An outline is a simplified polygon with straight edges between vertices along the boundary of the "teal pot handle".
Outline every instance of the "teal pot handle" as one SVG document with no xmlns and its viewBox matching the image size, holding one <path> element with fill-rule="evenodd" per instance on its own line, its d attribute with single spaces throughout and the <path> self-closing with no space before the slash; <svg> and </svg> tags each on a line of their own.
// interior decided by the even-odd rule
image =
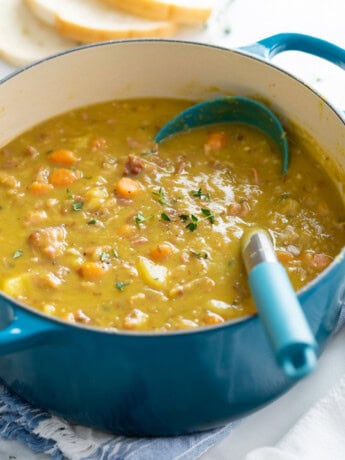
<svg viewBox="0 0 345 460">
<path fill-rule="evenodd" d="M 44 318 L 39 315 L 16 306 L 10 305 L 3 300 L 0 301 L 0 325 L 2 328 L 0 331 L 0 355 L 4 355 L 26 349 L 42 343 L 46 340 L 49 335 L 49 342 L 64 330 L 64 326 Z"/>
<path fill-rule="evenodd" d="M 253 44 L 238 48 L 239 50 L 270 61 L 275 56 L 286 51 L 301 51 L 324 59 L 338 66 L 345 71 L 345 49 L 331 43 L 325 40 L 302 34 L 296 33 L 280 33 L 261 40 Z M 341 114 L 345 119 L 345 110 L 341 110 Z"/>
<path fill-rule="evenodd" d="M 295 33 L 281 33 L 261 40 L 253 44 L 239 48 L 239 50 L 252 54 L 270 61 L 276 55 L 286 51 L 301 51 L 322 58 L 335 64 L 345 70 L 345 50 L 327 41 L 307 35 Z"/>
</svg>

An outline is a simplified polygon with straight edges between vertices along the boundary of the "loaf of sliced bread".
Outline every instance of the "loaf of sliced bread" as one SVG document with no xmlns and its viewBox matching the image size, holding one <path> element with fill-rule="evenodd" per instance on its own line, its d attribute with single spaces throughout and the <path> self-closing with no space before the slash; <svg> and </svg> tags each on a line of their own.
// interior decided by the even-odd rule
<svg viewBox="0 0 345 460">
<path fill-rule="evenodd" d="M 98 0 L 25 0 L 30 9 L 35 16 L 45 23 L 53 27 L 63 36 L 85 43 L 122 38 L 145 37 L 166 37 L 175 34 L 176 27 L 174 23 L 170 21 L 152 21 L 117 10 L 106 4 Z"/>
<path fill-rule="evenodd" d="M 101 0 L 101 1 L 128 12 L 143 17 L 155 20 L 166 20 L 184 24 L 199 24 L 204 22 L 209 18 L 215 0 L 131 0 Z"/>
<path fill-rule="evenodd" d="M 57 32 L 50 27 L 41 24 L 30 12 L 21 0 L 0 0 L 0 57 L 12 64 L 16 66 L 25 65 L 55 53 L 77 46 L 77 43 L 60 36 Z"/>
</svg>

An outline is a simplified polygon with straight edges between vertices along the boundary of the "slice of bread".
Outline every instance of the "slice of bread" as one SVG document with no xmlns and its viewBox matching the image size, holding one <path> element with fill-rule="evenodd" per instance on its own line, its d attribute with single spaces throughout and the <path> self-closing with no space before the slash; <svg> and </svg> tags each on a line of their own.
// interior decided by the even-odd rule
<svg viewBox="0 0 345 460">
<path fill-rule="evenodd" d="M 120 9 L 146 18 L 157 20 L 168 20 L 183 24 L 199 24 L 205 22 L 210 16 L 214 4 L 214 0 L 101 0 L 101 1 Z"/>
<path fill-rule="evenodd" d="M 32 12 L 41 20 L 47 24 L 54 26 L 59 33 L 64 36 L 85 43 L 122 38 L 145 37 L 166 37 L 175 34 L 176 27 L 173 22 L 165 21 L 153 21 L 134 16 L 115 9 L 104 3 L 97 0 L 25 0 Z"/>
<path fill-rule="evenodd" d="M 0 57 L 12 64 L 16 66 L 25 65 L 37 60 L 44 58 L 49 55 L 77 46 L 76 42 L 60 37 L 58 33 L 49 27 L 41 24 L 30 12 L 21 0 L 0 0 Z"/>
</svg>

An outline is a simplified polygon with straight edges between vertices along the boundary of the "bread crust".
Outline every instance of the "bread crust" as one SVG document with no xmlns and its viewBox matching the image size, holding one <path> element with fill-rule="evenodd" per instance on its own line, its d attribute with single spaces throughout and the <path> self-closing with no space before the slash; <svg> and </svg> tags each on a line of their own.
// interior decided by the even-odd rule
<svg viewBox="0 0 345 460">
<path fill-rule="evenodd" d="M 207 7 L 202 7 L 188 6 L 186 0 L 186 5 L 178 5 L 171 0 L 171 3 L 166 3 L 159 0 L 100 0 L 103 2 L 127 12 L 133 14 L 149 19 L 157 20 L 170 21 L 183 24 L 203 24 L 209 17 L 212 10 L 211 6 Z"/>
</svg>

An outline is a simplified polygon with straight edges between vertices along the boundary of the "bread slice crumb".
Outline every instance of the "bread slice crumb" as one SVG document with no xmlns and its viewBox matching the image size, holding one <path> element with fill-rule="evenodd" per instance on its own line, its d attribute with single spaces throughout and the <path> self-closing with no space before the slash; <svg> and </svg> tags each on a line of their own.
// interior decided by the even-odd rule
<svg viewBox="0 0 345 460">
<path fill-rule="evenodd" d="M 54 30 L 50 27 L 41 24 L 30 12 L 21 0 L 1 0 L 0 5 L 0 57 L 9 63 L 16 66 L 26 65 L 30 63 L 44 58 L 50 55 L 78 46 L 78 43 L 61 36 Z"/>
<path fill-rule="evenodd" d="M 134 16 L 115 9 L 98 0 L 24 0 L 30 9 L 35 16 L 42 21 L 47 24 L 54 27 L 62 35 L 71 39 L 86 43 L 122 38 L 147 37 L 168 37 L 173 35 L 176 30 L 176 25 L 170 21 L 153 21 Z"/>
</svg>

